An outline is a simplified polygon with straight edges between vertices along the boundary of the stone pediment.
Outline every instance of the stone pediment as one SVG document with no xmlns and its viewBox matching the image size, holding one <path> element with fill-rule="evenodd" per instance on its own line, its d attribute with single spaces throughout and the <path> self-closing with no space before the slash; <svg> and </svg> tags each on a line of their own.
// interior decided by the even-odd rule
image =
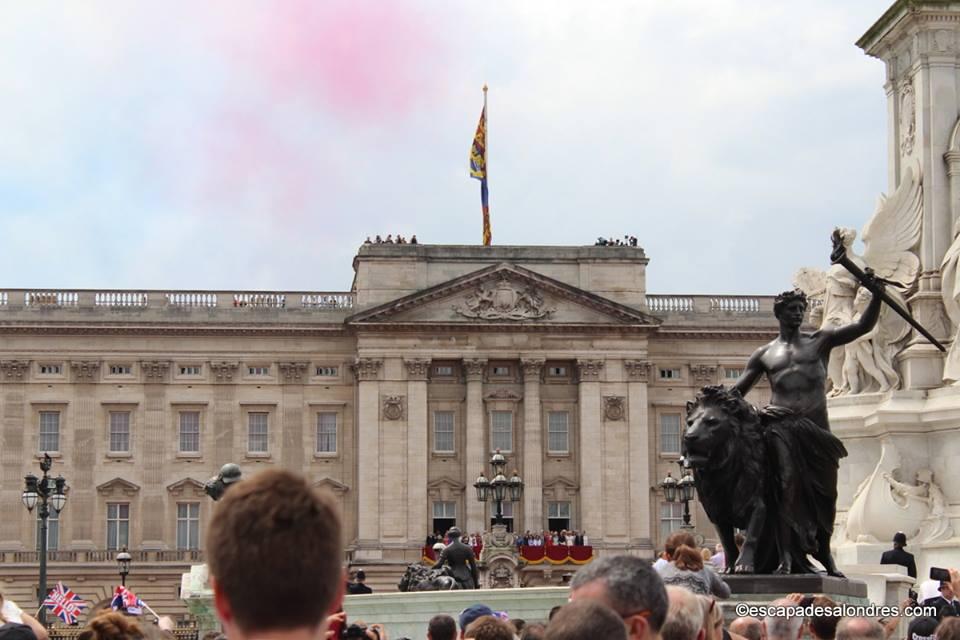
<svg viewBox="0 0 960 640">
<path fill-rule="evenodd" d="M 421 291 L 358 313 L 347 319 L 347 324 L 355 326 L 386 325 L 434 326 L 443 325 L 484 325 L 530 327 L 580 326 L 584 327 L 608 325 L 642 327 L 653 327 L 660 323 L 658 319 L 643 312 L 516 265 L 504 263 L 482 269 Z"/>
<path fill-rule="evenodd" d="M 185 495 L 189 497 L 197 497 L 201 498 L 205 496 L 204 483 L 193 478 L 186 477 L 178 481 L 167 486 L 167 491 L 172 495 L 176 497 L 180 497 Z"/>
<path fill-rule="evenodd" d="M 338 495 L 343 495 L 349 491 L 349 487 L 341 482 L 328 476 L 326 476 L 319 479 L 313 483 L 313 487 L 328 490 Z"/>
<path fill-rule="evenodd" d="M 140 487 L 132 482 L 126 480 L 119 477 L 117 477 L 101 484 L 96 487 L 98 493 L 103 496 L 134 496 L 140 491 Z"/>
</svg>

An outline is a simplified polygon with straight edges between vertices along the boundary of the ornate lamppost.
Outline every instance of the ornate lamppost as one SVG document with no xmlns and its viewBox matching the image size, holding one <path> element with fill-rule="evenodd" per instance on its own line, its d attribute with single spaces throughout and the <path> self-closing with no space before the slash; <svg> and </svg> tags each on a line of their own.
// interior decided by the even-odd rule
<svg viewBox="0 0 960 640">
<path fill-rule="evenodd" d="M 683 521 L 682 528 L 687 529 L 693 529 L 689 507 L 689 503 L 694 499 L 695 495 L 694 479 L 690 471 L 688 462 L 684 457 L 677 461 L 681 469 L 681 477 L 679 481 L 668 472 L 667 476 L 661 481 L 660 486 L 663 489 L 665 498 L 669 503 L 682 502 L 684 506 Z"/>
<path fill-rule="evenodd" d="M 482 470 L 474 485 L 477 492 L 477 499 L 481 502 L 492 501 L 496 504 L 495 519 L 495 525 L 503 525 L 503 504 L 505 500 L 512 503 L 521 501 L 524 483 L 515 469 L 509 480 L 505 475 L 506 459 L 498 448 L 490 460 L 490 464 L 493 470 L 492 480 L 488 480 Z"/>
<path fill-rule="evenodd" d="M 117 554 L 116 561 L 118 564 L 119 574 L 121 578 L 121 586 L 125 586 L 125 580 L 129 573 L 130 572 L 131 556 L 128 552 L 126 547 L 124 547 L 121 552 Z"/>
<path fill-rule="evenodd" d="M 39 464 L 44 475 L 39 479 L 31 473 L 25 476 L 25 488 L 22 494 L 22 502 L 31 514 L 34 508 L 39 505 L 38 515 L 40 520 L 39 551 L 39 573 L 38 602 L 40 606 L 38 618 L 42 625 L 46 623 L 46 608 L 42 605 L 47 595 L 47 544 L 48 522 L 51 507 L 58 515 L 64 507 L 67 499 L 66 492 L 66 481 L 63 476 L 59 475 L 55 478 L 47 475 L 52 465 L 52 461 L 49 455 L 45 453 Z"/>
</svg>

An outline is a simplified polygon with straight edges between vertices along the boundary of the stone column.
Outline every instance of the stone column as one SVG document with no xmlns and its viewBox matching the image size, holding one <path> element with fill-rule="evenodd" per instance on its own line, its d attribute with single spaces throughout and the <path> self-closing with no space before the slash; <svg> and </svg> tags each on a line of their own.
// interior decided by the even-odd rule
<svg viewBox="0 0 960 640">
<path fill-rule="evenodd" d="M 625 360 L 624 365 L 627 375 L 628 386 L 629 454 L 629 487 L 628 502 L 630 510 L 630 546 L 639 547 L 652 546 L 651 517 L 649 427 L 649 410 L 648 387 L 651 362 L 639 360 Z"/>
<path fill-rule="evenodd" d="M 353 367 L 358 386 L 358 402 L 356 414 L 357 430 L 357 498 L 359 507 L 358 516 L 358 544 L 369 549 L 379 548 L 380 534 L 380 439 L 379 410 L 379 378 L 383 363 L 383 359 L 367 358 L 358 358 Z"/>
<path fill-rule="evenodd" d="M 577 366 L 579 377 L 579 424 L 580 434 L 579 449 L 580 529 L 585 529 L 595 545 L 603 538 L 603 438 L 601 427 L 601 411 L 600 378 L 604 364 L 604 360 L 590 359 L 577 360 Z"/>
<path fill-rule="evenodd" d="M 428 508 L 427 489 L 429 456 L 427 388 L 427 376 L 431 359 L 406 359 L 404 363 L 407 373 L 407 397 L 408 403 L 407 436 L 407 536 L 410 543 L 419 547 L 426 537 L 428 526 Z"/>
<path fill-rule="evenodd" d="M 464 360 L 464 370 L 466 378 L 466 439 L 465 448 L 466 470 L 466 486 L 471 489 L 474 481 L 481 471 L 489 475 L 488 464 L 484 407 L 482 395 L 483 378 L 487 363 L 487 359 Z M 485 518 L 485 505 L 477 500 L 474 494 L 469 490 L 465 492 L 466 516 L 465 531 L 484 531 L 488 528 Z"/>
<path fill-rule="evenodd" d="M 281 429 L 280 458 L 283 468 L 299 472 L 306 471 L 304 454 L 303 413 L 304 401 L 303 384 L 308 374 L 309 363 L 305 361 L 278 363 L 278 368 L 283 382 L 281 412 L 282 420 Z M 311 447 L 316 448 L 315 440 L 311 438 Z"/>
<path fill-rule="evenodd" d="M 164 437 L 167 432 L 165 428 L 166 387 L 171 361 L 142 361 L 140 365 L 143 381 L 144 403 L 142 488 L 140 506 L 142 513 L 142 548 L 147 549 L 162 549 L 170 546 L 165 542 L 164 531 L 167 520 L 167 497 L 163 471 L 166 450 Z"/>
<path fill-rule="evenodd" d="M 25 383 L 29 374 L 30 360 L 5 360 L 0 362 L 0 373 L 2 396 L 2 439 L 4 447 L 0 447 L 0 477 L 2 481 L 0 492 L 7 517 L 0 518 L 0 544 L 6 549 L 22 550 L 21 529 L 22 519 L 27 517 L 27 513 L 20 502 L 27 465 L 33 465 L 29 472 L 36 475 L 40 472 L 33 462 L 36 458 L 36 444 L 31 445 L 31 434 L 37 434 L 38 425 L 31 425 L 32 417 L 26 404 Z M 34 548 L 35 539 L 31 538 L 29 548 Z M 89 493 L 93 494 L 91 477 Z M 15 512 L 19 504 L 20 513 Z M 70 500 L 74 499 L 72 490 Z"/>
<path fill-rule="evenodd" d="M 96 454 L 98 439 L 96 415 L 95 385 L 99 378 L 100 361 L 71 361 L 70 365 L 73 383 L 73 404 L 65 410 L 65 421 L 61 420 L 61 443 L 65 432 L 68 428 L 72 433 L 72 449 L 61 453 L 71 459 L 72 471 L 67 483 L 72 487 L 76 487 L 78 491 L 72 491 L 68 502 L 73 546 L 87 547 L 96 544 L 94 537 L 96 508 L 95 473 L 97 466 Z M 27 451 L 37 446 L 27 439 Z M 55 462 L 53 476 L 57 474 Z"/>
<path fill-rule="evenodd" d="M 523 430 L 524 436 L 522 477 L 524 481 L 523 506 L 523 521 L 522 530 L 539 531 L 544 529 L 543 510 L 543 466 L 544 444 L 540 395 L 541 376 L 545 359 L 522 359 L 521 363 L 524 379 L 524 415 Z"/>
</svg>

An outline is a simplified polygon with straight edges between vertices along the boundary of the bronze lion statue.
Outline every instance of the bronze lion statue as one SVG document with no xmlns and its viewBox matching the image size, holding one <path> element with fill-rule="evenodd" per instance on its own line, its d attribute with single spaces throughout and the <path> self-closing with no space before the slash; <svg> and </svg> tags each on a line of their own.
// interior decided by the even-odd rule
<svg viewBox="0 0 960 640">
<path fill-rule="evenodd" d="M 452 590 L 461 588 L 457 581 L 448 571 L 448 567 L 431 568 L 418 564 L 410 564 L 397 586 L 400 592 L 417 591 L 429 591 Z"/>
<path fill-rule="evenodd" d="M 700 391 L 694 401 L 687 403 L 687 426 L 683 436 L 683 453 L 693 472 L 696 489 L 707 516 L 715 525 L 725 552 L 725 573 L 769 573 L 776 565 L 776 549 L 763 549 L 763 558 L 758 557 L 758 543 L 768 526 L 766 448 L 760 416 L 756 408 L 745 401 L 738 391 L 726 389 L 722 386 L 707 386 Z M 744 530 L 745 540 L 741 551 L 735 544 L 735 528 Z"/>
</svg>

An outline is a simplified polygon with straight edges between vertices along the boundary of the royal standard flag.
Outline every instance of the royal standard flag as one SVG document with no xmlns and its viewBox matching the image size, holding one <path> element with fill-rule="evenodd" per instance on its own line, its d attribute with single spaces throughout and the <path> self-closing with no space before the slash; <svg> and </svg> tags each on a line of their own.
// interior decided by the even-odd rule
<svg viewBox="0 0 960 640">
<path fill-rule="evenodd" d="M 472 145 L 470 155 L 470 176 L 481 181 L 481 196 L 483 223 L 483 246 L 490 246 L 492 237 L 489 214 L 486 156 L 486 109 L 484 105 Z"/>
</svg>

